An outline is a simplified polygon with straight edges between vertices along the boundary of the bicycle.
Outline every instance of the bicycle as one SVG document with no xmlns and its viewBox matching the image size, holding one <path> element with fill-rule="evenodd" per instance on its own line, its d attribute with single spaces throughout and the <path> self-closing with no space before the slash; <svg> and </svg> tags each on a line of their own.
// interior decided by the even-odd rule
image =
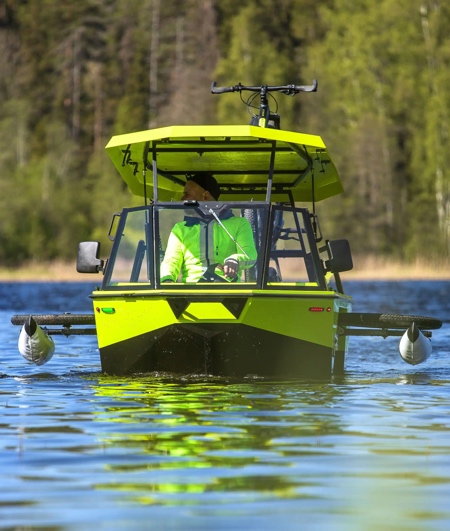
<svg viewBox="0 0 450 531">
<path fill-rule="evenodd" d="M 308 93 L 317 91 L 318 85 L 317 80 L 313 80 L 312 85 L 293 85 L 295 84 L 272 86 L 265 85 L 257 86 L 245 86 L 240 83 L 230 87 L 217 87 L 215 80 L 211 85 L 211 94 L 220 94 L 234 92 L 239 92 L 242 102 L 246 104 L 248 111 L 252 116 L 250 125 L 256 125 L 263 128 L 267 127 L 280 129 L 280 117 L 278 113 L 270 111 L 268 95 L 277 103 L 276 112 L 279 108 L 276 100 L 271 93 L 276 92 L 282 93 L 286 95 L 294 96 L 300 92 L 304 92 Z M 259 114 L 251 113 L 250 108 L 258 108 L 252 104 L 258 95 L 260 96 L 259 109 Z M 242 91 L 248 91 L 253 92 L 245 102 L 242 98 Z"/>
<path fill-rule="evenodd" d="M 230 87 L 217 87 L 216 81 L 211 84 L 211 94 L 220 94 L 234 92 L 239 92 L 242 102 L 247 105 L 248 112 L 253 116 L 249 124 L 265 128 L 271 128 L 280 129 L 280 117 L 278 113 L 270 110 L 268 95 L 277 103 L 276 111 L 278 110 L 278 106 L 277 101 L 271 93 L 278 92 L 287 95 L 293 96 L 301 92 L 316 92 L 318 87 L 318 81 L 314 79 L 312 85 L 283 85 L 271 86 L 267 85 L 255 86 L 245 86 L 240 83 Z M 271 243 L 271 249 L 274 250 L 278 239 L 292 239 L 291 232 L 297 234 L 297 230 L 287 229 L 283 228 L 284 221 L 282 211 L 276 211 L 274 215 L 274 223 L 273 240 Z M 252 227 L 254 234 L 256 246 L 261 244 L 261 238 L 263 222 L 261 218 L 252 210 L 243 210 L 243 215 L 248 219 Z M 281 274 L 278 259 L 275 259 L 275 268 L 270 267 L 269 276 L 272 276 L 271 280 L 281 280 Z M 255 281 L 257 273 L 256 266 L 249 270 L 245 270 L 245 281 Z M 258 114 L 253 113 L 250 109 L 257 108 L 253 103 L 259 93 L 259 110 Z M 253 92 L 246 101 L 243 100 L 242 95 L 243 91 Z"/>
</svg>

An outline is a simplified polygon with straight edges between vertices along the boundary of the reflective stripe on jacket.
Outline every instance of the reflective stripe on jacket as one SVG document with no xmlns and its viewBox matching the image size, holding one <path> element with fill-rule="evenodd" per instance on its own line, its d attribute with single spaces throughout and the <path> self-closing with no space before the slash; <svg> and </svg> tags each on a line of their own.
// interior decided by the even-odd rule
<svg viewBox="0 0 450 531">
<path fill-rule="evenodd" d="M 164 259 L 161 265 L 161 281 L 170 280 L 176 282 L 181 274 L 181 282 L 196 282 L 200 279 L 207 268 L 214 264 L 224 264 L 227 259 L 231 259 L 237 261 L 239 265 L 239 272 L 255 265 L 257 258 L 257 252 L 254 244 L 253 233 L 249 221 L 245 218 L 234 216 L 229 210 L 220 220 L 239 245 L 238 247 L 231 237 L 214 218 L 202 218 L 187 216 L 184 221 L 175 224 L 169 237 Z"/>
</svg>

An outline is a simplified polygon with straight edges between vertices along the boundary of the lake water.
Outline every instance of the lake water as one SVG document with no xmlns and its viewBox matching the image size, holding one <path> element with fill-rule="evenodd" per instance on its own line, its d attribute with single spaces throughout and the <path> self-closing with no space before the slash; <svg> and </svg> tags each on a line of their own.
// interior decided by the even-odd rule
<svg viewBox="0 0 450 531">
<path fill-rule="evenodd" d="M 78 529 L 299 530 L 442 530 L 450 527 L 450 282 L 345 282 L 347 292 L 355 296 L 354 311 L 435 316 L 445 321 L 442 329 L 433 332 L 433 354 L 425 364 L 413 367 L 402 361 L 398 353 L 398 338 L 351 338 L 345 376 L 325 382 L 173 378 L 150 375 L 134 378 L 102 376 L 95 337 L 55 337 L 56 352 L 49 364 L 39 367 L 28 364 L 16 350 L 20 327 L 10 325 L 11 314 L 91 312 L 90 284 L 0 284 L 0 476 L 0 529 Z"/>
</svg>

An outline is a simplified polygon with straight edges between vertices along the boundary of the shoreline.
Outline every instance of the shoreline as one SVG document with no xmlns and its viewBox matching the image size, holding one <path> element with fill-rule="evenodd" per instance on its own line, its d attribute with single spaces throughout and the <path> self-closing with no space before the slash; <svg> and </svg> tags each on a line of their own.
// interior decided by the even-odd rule
<svg viewBox="0 0 450 531">
<path fill-rule="evenodd" d="M 353 270 L 341 273 L 342 282 L 355 280 L 362 281 L 374 281 L 427 280 L 431 281 L 450 280 L 450 262 L 434 263 L 419 261 L 412 263 L 403 263 L 396 261 L 373 258 L 354 259 L 355 266 Z M 76 263 L 58 262 L 50 263 L 31 263 L 14 269 L 10 268 L 0 268 L 0 282 L 4 283 L 13 282 L 71 282 L 89 283 L 97 282 L 101 284 L 102 274 L 81 274 L 76 272 Z"/>
</svg>

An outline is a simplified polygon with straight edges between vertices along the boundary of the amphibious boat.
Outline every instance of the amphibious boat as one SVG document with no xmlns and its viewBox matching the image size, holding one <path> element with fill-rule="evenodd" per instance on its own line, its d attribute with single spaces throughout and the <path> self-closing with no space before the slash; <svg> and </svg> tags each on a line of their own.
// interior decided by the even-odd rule
<svg viewBox="0 0 450 531">
<path fill-rule="evenodd" d="M 93 314 L 79 315 L 12 316 L 12 323 L 34 330 L 41 325 L 53 325 L 59 328 L 44 328 L 46 335 L 97 334 L 102 372 L 119 375 L 149 372 L 162 372 L 242 377 L 249 375 L 265 377 L 319 377 L 342 373 L 350 335 L 403 336 L 404 360 L 410 363 L 420 363 L 430 355 L 430 330 L 441 327 L 440 321 L 431 317 L 352 313 L 352 298 L 344 292 L 340 274 L 353 268 L 349 241 L 323 238 L 315 204 L 341 193 L 343 189 L 337 170 L 322 139 L 318 136 L 279 129 L 279 115 L 270 111 L 268 101 L 269 91 L 292 95 L 302 92 L 313 92 L 318 88 L 315 81 L 311 86 L 258 86 L 211 87 L 213 94 L 248 91 L 260 97 L 259 111 L 249 125 L 173 126 L 114 136 L 106 147 L 112 162 L 132 193 L 142 198 L 142 206 L 124 209 L 113 217 L 108 237 L 113 241 L 110 256 L 102 260 L 99 242 L 81 242 L 78 251 L 77 270 L 81 273 L 103 273 L 102 283 L 92 294 Z M 216 273 L 214 261 L 207 252 L 204 257 L 205 272 L 200 282 L 161 282 L 161 267 L 171 229 L 188 216 L 197 216 L 227 233 L 220 219 L 225 214 L 247 219 L 252 229 L 257 258 L 253 266 L 239 272 L 237 281 L 231 282 Z M 180 201 L 187 178 L 198 171 L 213 174 L 222 189 L 219 201 Z M 35 360 L 29 342 L 26 358 L 39 364 L 45 356 L 45 348 L 40 348 Z"/>
</svg>

